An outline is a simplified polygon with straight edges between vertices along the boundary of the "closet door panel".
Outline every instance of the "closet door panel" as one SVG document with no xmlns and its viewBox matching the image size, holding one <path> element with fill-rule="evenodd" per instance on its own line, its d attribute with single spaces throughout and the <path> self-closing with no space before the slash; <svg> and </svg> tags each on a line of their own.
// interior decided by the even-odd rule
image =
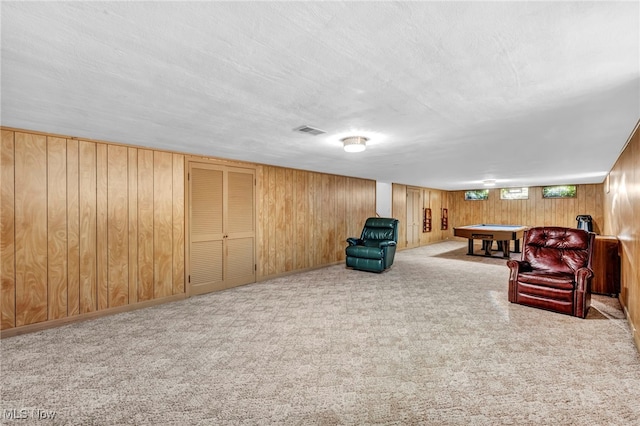
<svg viewBox="0 0 640 426">
<path fill-rule="evenodd" d="M 224 278 L 224 272 L 223 257 L 224 253 L 223 240 L 223 203 L 223 170 L 208 165 L 192 165 L 190 170 L 190 294 L 199 294 L 213 291 L 220 288 Z"/>
<path fill-rule="evenodd" d="M 223 204 L 223 172 L 220 170 L 215 170 L 199 168 L 193 168 L 191 172 L 191 228 L 192 236 L 199 238 L 205 238 L 213 236 L 217 236 L 222 237 L 223 227 L 223 218 L 222 214 Z"/>
<path fill-rule="evenodd" d="M 219 290 L 255 281 L 255 170 L 197 163 L 189 165 L 190 219 L 189 223 L 190 239 L 189 294 L 197 294 Z"/>
<path fill-rule="evenodd" d="M 222 240 L 217 241 L 213 240 L 211 241 L 201 241 L 192 243 L 191 252 L 191 281 L 192 289 L 214 284 L 218 283 L 223 281 L 222 255 L 223 251 Z"/>
<path fill-rule="evenodd" d="M 254 189 L 255 175 L 253 170 L 235 169 L 230 169 L 227 174 L 226 206 L 228 211 L 225 238 L 226 249 L 225 253 L 226 265 L 225 281 L 226 287 L 244 284 L 255 281 L 255 198 Z"/>
<path fill-rule="evenodd" d="M 253 232 L 255 224 L 254 209 L 254 173 L 230 171 L 228 174 L 227 196 L 228 204 L 228 234 L 239 233 Z"/>
<path fill-rule="evenodd" d="M 227 287 L 235 285 L 245 284 L 249 282 L 255 281 L 254 238 L 240 238 L 226 241 L 227 249 L 227 264 L 225 280 L 228 284 Z"/>
</svg>

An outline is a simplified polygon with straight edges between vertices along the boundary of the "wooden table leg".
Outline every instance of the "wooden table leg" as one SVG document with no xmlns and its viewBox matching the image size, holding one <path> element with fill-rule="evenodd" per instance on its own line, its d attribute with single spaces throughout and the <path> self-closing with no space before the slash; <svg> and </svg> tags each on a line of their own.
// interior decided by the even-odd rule
<svg viewBox="0 0 640 426">
<path fill-rule="evenodd" d="M 520 241 L 519 239 L 515 239 L 514 246 L 514 253 L 520 253 Z"/>
<path fill-rule="evenodd" d="M 493 240 L 482 240 L 483 246 L 483 248 L 485 252 L 485 256 L 491 256 L 491 252 Z"/>
</svg>

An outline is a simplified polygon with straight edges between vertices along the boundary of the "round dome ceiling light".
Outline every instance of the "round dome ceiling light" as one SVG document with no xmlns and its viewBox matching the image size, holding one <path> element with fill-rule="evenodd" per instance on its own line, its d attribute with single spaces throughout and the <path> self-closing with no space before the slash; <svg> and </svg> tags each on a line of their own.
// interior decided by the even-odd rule
<svg viewBox="0 0 640 426">
<path fill-rule="evenodd" d="M 354 137 L 349 137 L 342 139 L 344 150 L 347 152 L 363 152 L 366 148 L 366 143 L 368 139 L 364 137 L 358 136 L 352 136 Z"/>
</svg>

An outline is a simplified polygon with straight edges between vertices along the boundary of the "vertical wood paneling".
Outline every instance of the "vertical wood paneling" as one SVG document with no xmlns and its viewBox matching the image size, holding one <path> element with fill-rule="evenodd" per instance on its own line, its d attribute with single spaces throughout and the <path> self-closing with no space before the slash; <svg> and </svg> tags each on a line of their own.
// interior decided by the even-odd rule
<svg viewBox="0 0 640 426">
<path fill-rule="evenodd" d="M 67 170 L 66 139 L 47 137 L 47 225 L 48 295 L 48 320 L 62 318 L 67 316 L 68 293 L 67 270 L 67 180 Z"/>
<path fill-rule="evenodd" d="M 263 275 L 264 271 L 262 270 L 264 259 L 264 254 L 262 249 L 264 246 L 264 234 L 262 226 L 258 226 L 256 230 L 256 242 L 257 248 L 256 259 L 256 263 L 258 267 L 257 274 L 259 276 Z M 264 167 L 259 165 L 256 169 L 256 177 L 257 185 L 256 190 L 257 194 L 262 194 L 264 190 Z M 256 211 L 257 223 L 263 224 L 264 220 L 264 197 L 258 197 L 256 201 Z"/>
<path fill-rule="evenodd" d="M 268 275 L 268 237 L 269 219 L 268 215 L 269 205 L 268 205 L 270 197 L 263 196 L 262 194 L 268 194 L 269 182 L 269 174 L 268 167 L 264 166 L 259 166 L 257 170 L 258 182 L 260 186 L 257 190 L 257 203 L 258 207 L 257 212 L 257 243 L 258 247 L 257 252 L 257 258 L 258 272 L 259 276 L 264 276 Z"/>
<path fill-rule="evenodd" d="M 464 191 L 451 192 L 452 207 L 450 212 L 453 226 L 462 226 L 477 223 L 520 224 L 531 226 L 557 226 L 574 227 L 578 224 L 575 219 L 578 214 L 590 214 L 594 219 L 594 230 L 598 230 L 599 223 L 603 222 L 602 215 L 602 199 L 599 194 L 602 190 L 602 184 L 577 185 L 577 197 L 562 199 L 542 199 L 542 187 L 529 187 L 529 200 L 500 200 L 499 189 L 490 190 L 489 199 L 484 201 L 464 201 Z M 490 214 L 493 210 L 496 214 Z"/>
<path fill-rule="evenodd" d="M 539 226 L 547 226 L 551 224 L 549 217 L 549 213 L 551 208 L 551 200 L 549 199 L 540 198 L 539 203 L 540 210 L 536 212 L 536 214 L 534 218 L 535 222 Z"/>
<path fill-rule="evenodd" d="M 397 244 L 398 248 L 405 248 L 407 245 L 406 211 L 406 202 L 407 196 L 406 185 L 396 184 L 392 184 L 392 216 L 399 219 L 398 232 L 398 242 Z"/>
<path fill-rule="evenodd" d="M 322 246 L 322 256 L 321 260 L 322 264 L 326 264 L 331 261 L 333 252 L 332 248 L 335 240 L 334 215 L 334 194 L 331 193 L 333 186 L 334 176 L 330 175 L 322 174 L 322 200 L 320 206 L 322 210 L 322 233 L 325 239 L 325 242 Z"/>
<path fill-rule="evenodd" d="M 45 321 L 48 317 L 47 252 L 47 142 L 45 136 L 22 133 L 15 133 L 15 250 L 16 284 L 16 325 L 20 326 Z"/>
<path fill-rule="evenodd" d="M 184 292 L 184 225 L 184 155 L 153 151 L 117 145 L 2 129 L 0 220 L 1 280 L 1 326 L 3 330 L 75 316 Z"/>
<path fill-rule="evenodd" d="M 79 202 L 79 144 L 77 140 L 67 140 L 67 198 L 66 202 L 67 212 L 67 292 L 68 296 L 67 307 L 68 316 L 74 316 L 80 314 L 80 225 Z"/>
<path fill-rule="evenodd" d="M 96 245 L 95 249 L 96 259 L 96 279 L 98 310 L 109 308 L 109 279 L 108 275 L 109 259 L 107 241 L 107 217 L 108 213 L 107 208 L 107 145 L 98 142 L 96 145 Z"/>
<path fill-rule="evenodd" d="M 361 230 L 358 232 L 354 224 L 356 216 L 357 217 L 358 212 L 353 210 L 360 207 L 355 203 L 357 203 L 356 184 L 356 179 L 348 177 L 346 183 L 346 209 L 345 218 L 347 230 L 346 231 L 346 238 L 353 237 L 359 238 Z"/>
<path fill-rule="evenodd" d="M 428 188 L 423 188 L 424 200 L 424 206 L 431 208 L 431 220 L 432 228 L 431 232 L 422 233 L 420 240 L 420 244 L 429 244 L 446 239 L 452 236 L 451 220 L 454 215 L 460 218 L 469 219 L 473 217 L 472 211 L 465 207 L 457 211 L 453 211 L 449 206 L 449 193 L 445 191 Z M 441 228 L 442 222 L 442 216 L 444 208 L 448 209 L 449 225 L 448 229 L 444 230 Z M 492 210 L 486 208 L 482 210 L 485 214 L 493 216 Z M 420 210 L 420 228 L 422 225 L 422 218 L 423 212 Z"/>
<path fill-rule="evenodd" d="M 533 194 L 529 191 L 529 202 L 523 203 L 524 214 L 522 222 L 523 225 L 529 226 L 529 224 L 533 223 L 533 213 L 535 210 L 535 205 L 537 198 L 533 196 Z"/>
<path fill-rule="evenodd" d="M 285 183 L 284 206 L 284 212 L 285 224 L 284 235 L 293 235 L 294 211 L 293 202 L 293 169 L 285 169 Z M 284 267 L 285 271 L 292 271 L 294 268 L 293 264 L 294 258 L 293 244 L 289 243 L 284 243 L 280 245 L 285 251 Z"/>
<path fill-rule="evenodd" d="M 285 193 L 286 189 L 285 184 L 285 169 L 281 168 L 276 168 L 275 173 L 275 217 L 276 221 L 275 226 L 274 251 L 275 259 L 275 267 L 277 271 L 286 271 L 285 258 L 285 225 L 286 221 L 285 210 Z"/>
<path fill-rule="evenodd" d="M 98 143 L 96 146 L 96 248 L 96 272 L 97 284 L 98 310 L 109 308 L 108 269 L 109 262 L 108 255 L 108 234 L 107 236 L 108 206 L 107 197 L 108 183 L 107 144 Z"/>
<path fill-rule="evenodd" d="M 624 285 L 628 290 L 625 306 L 627 307 L 632 324 L 635 331 L 635 339 L 638 349 L 640 349 L 640 231 L 640 226 L 637 215 L 640 210 L 640 132 L 636 132 L 635 137 L 631 142 L 628 149 L 625 153 L 628 159 L 629 167 L 627 171 L 631 183 L 629 187 L 629 211 L 624 214 L 627 218 L 631 216 L 636 219 L 631 221 L 631 238 L 625 242 L 624 257 L 624 268 L 622 272 L 624 279 Z"/>
<path fill-rule="evenodd" d="M 433 191 L 431 195 L 432 201 L 432 207 L 433 209 L 432 214 L 434 222 L 434 230 L 437 240 L 442 239 L 443 232 L 441 228 L 443 211 L 441 210 L 446 206 L 443 206 L 443 202 L 441 194 L 437 191 Z"/>
<path fill-rule="evenodd" d="M 582 195 L 578 192 L 578 198 L 584 198 L 584 210 L 587 214 L 591 214 L 593 217 L 595 222 L 603 217 L 604 213 L 603 200 L 602 195 L 604 191 L 604 184 L 600 185 L 583 185 L 582 187 L 578 186 L 578 191 L 581 191 Z"/>
<path fill-rule="evenodd" d="M 138 301 L 151 300 L 154 296 L 153 290 L 154 276 L 154 260 L 153 256 L 154 242 L 154 181 L 153 176 L 154 166 L 153 151 L 147 150 L 139 150 L 138 153 L 138 268 Z"/>
<path fill-rule="evenodd" d="M 317 222 L 316 203 L 316 195 L 318 191 L 315 178 L 316 174 L 309 172 L 307 175 L 308 188 L 307 197 L 307 204 L 309 208 L 308 213 L 308 226 L 306 230 L 306 238 L 309 243 L 307 253 L 306 251 L 307 259 L 306 264 L 307 262 L 308 267 L 312 267 L 313 265 L 317 265 L 316 252 L 318 249 L 318 244 L 316 244 L 316 226 Z"/>
<path fill-rule="evenodd" d="M 179 154 L 173 154 L 173 165 L 172 186 L 173 190 L 172 197 L 172 206 L 173 210 L 172 225 L 173 232 L 172 245 L 173 249 L 172 262 L 172 294 L 179 294 L 185 292 L 185 265 L 185 231 L 184 202 L 185 198 L 184 187 L 184 169 L 185 165 L 184 156 Z"/>
<path fill-rule="evenodd" d="M 263 277 L 280 274 L 297 270 L 316 267 L 343 260 L 345 256 L 346 238 L 352 236 L 359 236 L 365 219 L 375 215 L 375 181 L 267 166 L 259 166 L 258 171 L 259 182 L 257 206 L 263 212 L 258 214 L 258 230 L 260 230 L 258 241 L 259 265 L 258 269 Z"/>
<path fill-rule="evenodd" d="M 15 242 L 14 238 L 15 226 L 14 198 L 15 194 L 14 177 L 14 163 L 15 155 L 14 132 L 2 130 L 2 137 L 0 143 L 0 268 L 1 316 L 0 329 L 5 329 L 16 327 L 15 320 Z"/>
<path fill-rule="evenodd" d="M 276 236 L 277 234 L 277 206 L 276 179 L 276 168 L 268 167 L 268 174 L 268 214 L 269 220 L 267 241 L 268 245 L 265 248 L 267 252 L 267 259 L 268 263 L 266 269 L 269 275 L 275 274 L 278 271 L 276 258 L 277 246 Z"/>
<path fill-rule="evenodd" d="M 96 191 L 96 144 L 92 142 L 79 141 L 79 212 L 80 216 L 79 237 L 80 269 L 79 273 L 80 281 L 80 314 L 97 310 L 97 290 L 96 285 L 97 281 L 96 268 Z"/>
<path fill-rule="evenodd" d="M 129 303 L 136 303 L 138 300 L 138 154 L 138 150 L 134 148 L 128 148 L 127 153 L 128 158 L 127 162 L 128 166 L 127 170 L 128 174 L 127 182 L 128 188 L 128 227 L 129 231 L 128 235 L 129 253 L 128 251 L 129 274 L 128 280 L 129 286 L 128 293 Z"/>
<path fill-rule="evenodd" d="M 306 233 L 308 210 L 308 206 L 306 201 L 307 173 L 298 170 L 294 170 L 295 193 L 294 197 L 295 201 L 295 207 L 294 211 L 295 217 L 295 228 L 294 232 L 296 237 L 294 241 L 295 247 L 294 251 L 295 261 L 294 269 L 303 269 L 307 267 L 307 262 L 306 249 L 309 245 L 307 241 L 307 231 Z"/>
<path fill-rule="evenodd" d="M 129 265 L 128 192 L 128 151 L 126 147 L 110 145 L 107 152 L 108 159 L 107 206 L 107 235 L 108 257 L 108 307 L 122 306 L 129 303 Z"/>
<path fill-rule="evenodd" d="M 163 152 L 154 152 L 154 159 L 154 243 L 153 247 L 154 273 L 155 284 L 154 289 L 154 298 L 170 296 L 174 290 L 172 282 L 173 274 L 172 264 L 173 260 L 173 235 L 172 218 L 173 210 L 172 206 L 173 196 L 173 159 L 172 154 Z"/>
<path fill-rule="evenodd" d="M 335 240 L 333 261 L 338 261 L 342 259 L 346 244 L 346 237 L 348 239 L 345 215 L 346 217 L 346 185 L 347 177 L 337 176 L 335 178 L 335 197 L 336 201 L 335 212 L 335 217 L 336 221 L 335 226 Z"/>
<path fill-rule="evenodd" d="M 262 268 L 265 275 L 269 274 L 269 270 L 274 267 L 270 249 L 270 242 L 273 237 L 274 216 L 271 216 L 273 203 L 273 199 L 272 195 L 267 197 L 261 197 L 264 201 L 262 202 L 263 210 L 263 221 L 259 222 L 258 229 L 261 229 L 262 237 L 264 243 L 259 251 L 263 257 Z M 271 177 L 271 168 L 265 167 L 263 170 L 263 191 L 258 194 L 272 194 L 270 190 L 272 186 Z"/>
<path fill-rule="evenodd" d="M 122 175 L 112 170 L 110 160 L 111 144 L 66 139 L 66 154 L 62 139 L 32 134 L 2 129 L 0 212 L 2 301 L 2 330 L 64 316 L 64 274 L 60 261 L 60 247 L 66 243 L 66 315 L 71 316 L 98 310 L 98 283 L 108 290 L 99 308 L 122 299 L 111 285 L 122 264 L 111 258 L 113 243 L 127 246 L 126 303 L 152 299 L 154 295 L 154 269 L 170 257 L 171 273 L 164 278 L 172 293 L 183 291 L 184 283 L 179 282 L 181 259 L 180 224 L 184 185 L 179 168 L 184 157 L 176 154 L 165 154 L 173 159 L 166 175 L 155 177 L 154 151 L 127 147 L 127 169 Z M 326 177 L 319 173 L 284 170 L 284 193 L 276 195 L 278 167 L 260 167 L 258 202 L 259 263 L 262 274 L 278 274 L 294 269 L 314 267 L 335 260 L 333 253 L 345 256 L 340 248 L 343 219 L 349 236 L 359 236 L 364 218 L 375 215 L 375 182 L 356 178 Z M 610 194 L 605 194 L 603 185 L 578 185 L 578 198 L 566 200 L 543 200 L 540 187 L 531 188 L 529 200 L 513 202 L 500 201 L 498 193 L 492 193 L 489 202 L 464 202 L 460 197 L 461 192 L 447 193 L 435 190 L 429 193 L 434 213 L 434 230 L 439 229 L 439 209 L 449 203 L 451 226 L 468 224 L 466 218 L 473 222 L 518 222 L 529 225 L 552 224 L 574 227 L 576 214 L 592 214 L 595 229 L 620 237 L 623 262 L 621 300 L 636 328 L 640 328 L 640 295 L 638 271 L 640 248 L 636 215 L 640 209 L 638 175 L 640 150 L 637 133 L 610 174 Z M 160 233 L 154 225 L 161 210 L 170 218 L 161 227 L 173 242 L 158 251 L 166 256 L 161 262 L 153 251 L 165 245 L 153 241 Z M 115 213 L 115 206 L 123 203 L 116 193 L 115 175 L 120 175 L 121 192 L 126 196 L 126 214 Z M 292 240 L 293 255 L 285 250 L 283 258 L 276 262 L 276 252 Z M 126 241 L 122 244 L 120 225 L 112 223 L 111 214 L 128 229 Z M 394 216 L 403 217 L 406 198 L 394 206 Z M 446 232 L 433 233 L 426 238 L 432 242 L 436 236 L 447 236 Z M 156 189 L 157 184 L 171 189 L 170 194 Z M 346 210 L 342 214 L 341 197 L 345 199 Z M 157 194 L 161 199 L 158 207 L 153 201 Z M 163 285 L 155 298 L 165 294 Z M 277 211 L 282 211 L 283 222 L 278 218 Z"/>
<path fill-rule="evenodd" d="M 638 217 L 640 210 L 640 127 L 637 128 L 609 174 L 609 193 L 604 187 L 601 196 L 604 204 L 603 219 L 603 230 L 605 234 L 616 236 L 620 242 L 621 266 L 619 298 L 627 313 L 636 346 L 640 349 L 640 221 Z"/>
<path fill-rule="evenodd" d="M 257 200 L 257 209 L 256 213 L 257 217 L 256 241 L 257 247 L 257 256 L 256 260 L 258 269 L 258 276 L 263 276 L 267 275 L 267 270 L 263 268 L 268 266 L 268 245 L 267 241 L 268 235 L 268 197 L 262 196 L 262 194 L 268 194 L 268 171 L 266 166 L 258 166 L 256 170 L 256 175 L 258 186 L 256 190 Z"/>
<path fill-rule="evenodd" d="M 539 188 L 530 188 L 529 192 L 530 200 L 533 192 L 533 199 L 535 203 L 533 206 L 534 208 L 531 214 L 531 221 L 526 224 L 529 226 L 538 226 L 544 224 L 544 200 L 542 197 L 542 190 L 538 191 Z"/>
<path fill-rule="evenodd" d="M 314 200 L 314 212 L 315 214 L 313 228 L 313 241 L 318 242 L 315 246 L 314 261 L 313 265 L 320 265 L 324 264 L 323 260 L 324 248 L 324 240 L 325 234 L 322 226 L 323 222 L 323 182 L 322 184 L 323 175 L 319 173 L 313 173 L 314 181 L 314 187 L 316 188 Z"/>
</svg>

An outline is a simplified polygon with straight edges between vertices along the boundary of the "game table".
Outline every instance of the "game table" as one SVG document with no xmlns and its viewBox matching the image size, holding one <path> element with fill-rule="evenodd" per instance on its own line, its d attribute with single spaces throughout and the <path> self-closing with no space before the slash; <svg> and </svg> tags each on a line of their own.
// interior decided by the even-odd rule
<svg viewBox="0 0 640 426">
<path fill-rule="evenodd" d="M 504 258 L 509 258 L 510 252 L 510 241 L 514 240 L 514 253 L 520 253 L 520 239 L 523 238 L 524 232 L 530 227 L 521 225 L 475 224 L 477 225 L 471 225 L 459 227 L 454 227 L 454 236 L 468 238 L 468 255 L 478 255 L 474 253 L 474 239 L 482 240 L 482 247 L 485 253 L 479 255 L 486 256 L 492 256 L 491 252 L 493 241 L 498 241 L 498 250 L 502 250 Z"/>
</svg>

